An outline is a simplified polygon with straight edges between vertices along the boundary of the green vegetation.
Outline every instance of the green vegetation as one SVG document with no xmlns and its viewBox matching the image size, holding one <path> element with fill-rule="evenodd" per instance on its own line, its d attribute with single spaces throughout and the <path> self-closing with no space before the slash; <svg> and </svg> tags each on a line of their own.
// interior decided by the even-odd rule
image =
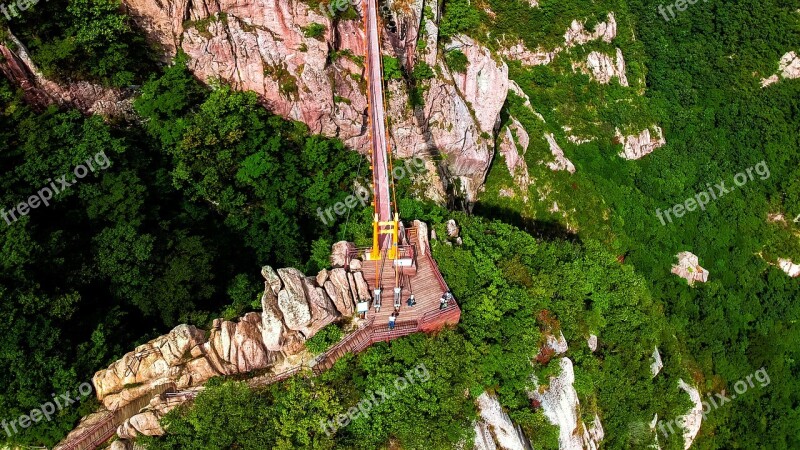
<svg viewBox="0 0 800 450">
<path fill-rule="evenodd" d="M 786 80 L 761 90 L 758 79 L 772 74 L 782 53 L 800 48 L 795 6 L 771 0 L 736 5 L 710 0 L 666 23 L 649 0 L 552 2 L 533 9 L 527 0 L 447 0 L 444 5 L 440 36 L 444 42 L 463 32 L 492 49 L 521 40 L 530 48 L 559 46 L 572 19 L 584 20 L 588 30 L 615 12 L 619 35 L 610 43 L 596 41 L 560 54 L 551 64 L 529 68 L 510 62 L 509 73 L 529 97 L 533 110 L 512 93 L 503 111 L 503 127 L 517 119 L 532 139 L 525 157 L 533 184 L 524 191 L 516 186 L 501 156 L 494 161 L 485 190 L 469 218 L 411 198 L 420 189 L 408 179 L 398 181 L 401 217 L 425 219 L 446 237 L 441 224 L 452 216 L 459 221 L 464 245 L 434 241 L 431 249 L 464 312 L 459 326 L 432 336 L 414 335 L 343 359 L 319 378 L 302 376 L 256 391 L 234 380 L 213 380 L 193 405 L 169 413 L 166 437 L 142 439 L 153 449 L 450 449 L 471 439 L 477 395 L 492 392 L 540 450 L 557 448 L 557 432 L 527 395 L 559 372 L 559 358 L 539 351 L 548 334 L 565 334 L 585 425 L 598 413 L 606 430 L 603 446 L 610 449 L 644 448 L 653 443 L 648 424 L 654 415 L 668 421 L 684 413 L 690 402 L 676 387 L 678 378 L 693 382 L 705 394 L 732 391 L 732 384 L 763 367 L 773 381 L 766 388 L 750 391 L 709 414 L 694 445 L 701 449 L 755 448 L 792 449 L 800 447 L 798 382 L 800 286 L 773 265 L 780 256 L 800 261 L 799 227 L 790 220 L 800 214 L 799 82 Z M 75 387 L 132 348 L 183 321 L 205 327 L 215 317 L 233 318 L 260 307 L 260 265 L 295 266 L 311 273 L 327 266 L 330 243 L 346 238 L 367 246 L 371 235 L 371 210 L 355 211 L 346 223 L 323 224 L 316 212 L 344 199 L 369 166 L 338 141 L 310 135 L 307 127 L 270 115 L 252 93 L 235 92 L 226 86 L 202 87 L 189 73 L 182 58 L 157 75 L 155 58 L 116 1 L 54 0 L 39 3 L 9 25 L 47 75 L 64 80 L 91 80 L 115 87 L 142 84 L 134 121 L 109 123 L 71 111 L 31 111 L 4 79 L 0 82 L 0 205 L 7 210 L 102 149 L 112 166 L 89 176 L 9 227 L 0 220 L 0 313 L 5 319 L 0 329 L 0 414 L 10 420 Z M 763 160 L 772 174 L 663 227 L 654 214 Z M 91 398 L 9 438 L 8 443 L 51 446 L 98 404 Z M 422 363 L 429 375 L 329 436 L 319 425 L 358 405 L 367 394 L 387 387 Z M 631 87 L 598 84 L 572 66 L 594 50 L 610 54 L 618 47 L 624 52 Z M 615 128 L 631 134 L 654 124 L 662 125 L 669 144 L 637 162 L 619 159 Z M 420 61 L 407 74 L 395 58 L 383 57 L 385 80 L 406 80 L 414 106 L 436 71 Z M 690 249 L 711 273 L 709 282 L 692 287 L 668 272 L 676 252 Z M 552 158 L 544 133 L 553 133 L 578 172 L 553 172 L 539 162 Z M 297 96 L 298 83 L 283 64 L 265 69 L 285 97 Z M 341 329 L 330 325 L 306 343 L 313 353 L 324 351 L 341 338 Z M 454 49 L 443 56 L 452 72 L 468 68 L 464 53 Z M 666 365 L 656 378 L 649 376 L 650 353 L 657 345 Z M 662 449 L 682 449 L 682 437 L 658 437 Z M 320 40 L 328 30 L 314 23 L 303 32 Z M 204 32 L 223 16 L 187 24 Z M 590 353 L 584 340 L 591 334 L 599 336 L 600 348 Z M 570 142 L 567 135 L 594 138 L 581 146 Z M 787 223 L 766 221 L 767 214 L 780 212 Z M 358 62 L 361 56 L 331 52 L 331 62 L 342 56 Z M 358 17 L 350 6 L 338 19 Z M 500 196 L 501 189 L 512 189 L 516 197 Z"/>
<path fill-rule="evenodd" d="M 493 48 L 503 36 L 509 44 L 521 38 L 530 48 L 563 46 L 563 34 L 572 19 L 586 18 L 588 29 L 614 11 L 620 33 L 611 45 L 597 41 L 558 56 L 550 65 L 527 68 L 510 62 L 510 73 L 528 95 L 534 110 L 544 117 L 543 121 L 511 94 L 503 116 L 518 119 L 532 139 L 525 157 L 533 184 L 526 192 L 518 190 L 501 157 L 492 165 L 486 191 L 475 208 L 475 213 L 504 219 L 540 236 L 570 236 L 569 227 L 583 240 L 596 239 L 647 278 L 647 287 L 667 318 L 658 340 L 667 370 L 687 370 L 702 393 L 731 392 L 734 383 L 764 366 L 773 381 L 766 389 L 749 392 L 708 415 L 694 446 L 698 448 L 797 448 L 800 436 L 791 424 L 800 412 L 797 406 L 798 319 L 800 290 L 775 264 L 778 256 L 800 260 L 797 223 L 768 223 L 767 214 L 780 212 L 790 219 L 800 214 L 798 137 L 791 130 L 800 129 L 800 116 L 797 111 L 798 83 L 786 80 L 762 90 L 757 81 L 773 73 L 780 55 L 800 45 L 793 9 L 778 2 L 740 4 L 750 13 L 743 15 L 724 2 L 700 3 L 666 23 L 653 2 L 562 2 L 532 9 L 523 1 L 488 1 L 495 18 L 484 17 L 482 28 L 462 30 Z M 764 160 L 770 168 L 770 178 L 754 182 L 664 227 L 654 214 L 723 180 L 730 184 L 733 175 Z M 598 84 L 570 67 L 595 49 L 611 55 L 615 46 L 624 52 L 631 88 Z M 620 147 L 613 138 L 616 126 L 626 133 L 635 133 L 655 123 L 664 127 L 668 144 L 639 161 L 625 161 L 617 157 Z M 616 433 L 606 428 L 606 446 L 622 449 L 625 426 L 638 438 L 644 416 L 635 420 L 628 403 L 600 405 L 604 425 L 618 427 Z M 692 288 L 669 272 L 677 253 L 688 249 L 711 274 L 709 282 Z M 578 172 L 553 172 L 539 162 L 553 160 L 543 134 L 552 132 Z M 604 364 L 603 374 L 590 377 L 598 395 L 608 391 L 608 381 L 600 381 L 610 368 Z M 562 126 L 573 128 L 568 134 L 595 139 L 579 146 L 569 142 Z M 502 188 L 516 191 L 514 199 L 499 194 Z M 643 382 L 645 376 L 629 379 L 632 387 Z M 445 30 L 457 27 L 458 23 L 441 25 Z M 626 417 L 627 423 L 609 423 Z M 560 211 L 550 211 L 555 201 Z M 751 23 L 770 24 L 766 29 Z"/>
<path fill-rule="evenodd" d="M 52 0 L 47 2 L 40 2 L 13 19 L 13 32 L 29 50 L 32 57 L 46 76 L 61 80 L 80 79 L 99 81 L 110 86 L 123 87 L 142 81 L 155 66 L 153 57 L 141 33 L 131 28 L 130 21 L 121 11 L 121 3 L 117 0 Z M 4 29 L 7 21 L 4 15 L 0 14 L 0 24 Z"/>
<path fill-rule="evenodd" d="M 445 59 L 448 66 L 452 71 L 460 73 L 465 73 L 467 69 L 468 65 L 468 59 L 464 53 L 457 49 L 449 50 L 445 55 Z"/>
<path fill-rule="evenodd" d="M 334 449 L 334 440 L 326 435 L 319 425 L 319 421 L 326 420 L 339 411 L 336 394 L 329 386 L 312 384 L 310 380 L 296 377 L 278 385 L 273 385 L 262 391 L 253 392 L 243 382 L 212 380 L 207 384 L 208 388 L 195 400 L 193 409 L 181 408 L 169 414 L 164 421 L 171 433 L 163 439 L 142 438 L 148 448 L 156 450 L 190 449 L 205 450 L 232 449 L 256 450 L 265 448 L 287 450 L 300 448 L 317 449 Z"/>
<path fill-rule="evenodd" d="M 393 57 L 387 56 L 382 56 L 383 68 L 383 76 L 385 81 L 398 80 L 403 79 L 403 73 L 398 59 Z"/>
<path fill-rule="evenodd" d="M 341 328 L 335 324 L 329 324 L 320 330 L 311 338 L 306 342 L 306 346 L 312 354 L 319 354 L 325 352 L 330 347 L 338 342 L 342 339 L 343 335 Z"/>
<path fill-rule="evenodd" d="M 440 26 L 440 39 L 445 41 L 460 33 L 464 33 L 477 32 L 477 29 L 481 23 L 481 16 L 478 9 L 468 0 L 447 0 L 444 4 L 444 12 Z"/>
<path fill-rule="evenodd" d="M 291 98 L 296 98 L 298 91 L 297 79 L 290 72 L 285 62 L 274 65 L 266 65 L 264 71 L 265 76 L 270 77 L 278 83 L 280 93 L 286 97 Z"/>
<path fill-rule="evenodd" d="M 302 29 L 304 36 L 308 38 L 320 39 L 324 38 L 325 33 L 327 29 L 324 25 L 315 22 Z"/>
<path fill-rule="evenodd" d="M 545 381 L 548 374 L 558 375 L 558 360 L 533 362 L 543 341 L 543 331 L 562 331 L 571 340 L 568 356 L 575 361 L 576 381 L 584 417 L 615 410 L 614 416 L 604 415 L 604 423 L 611 448 L 621 448 L 633 442 L 628 424 L 658 416 L 675 414 L 686 408 L 689 400 L 674 387 L 678 377 L 687 375 L 669 370 L 650 382 L 648 357 L 666 323 L 642 280 L 629 266 L 622 266 L 597 243 L 542 242 L 507 224 L 459 216 L 464 245 L 459 247 L 433 242 L 433 252 L 463 309 L 462 323 L 455 329 L 430 337 L 415 335 L 386 344 L 378 344 L 359 356 L 340 359 L 334 368 L 313 380 L 313 392 L 318 401 L 306 404 L 302 399 L 311 394 L 311 382 L 301 379 L 269 388 L 266 393 L 253 392 L 239 395 L 258 396 L 260 403 L 272 404 L 278 398 L 293 402 L 292 416 L 316 418 L 298 425 L 291 420 L 273 424 L 270 433 L 295 435 L 294 448 L 329 448 L 317 419 L 319 410 L 329 411 L 328 422 L 374 392 L 386 388 L 394 396 L 345 427 L 336 426 L 336 449 L 379 449 L 391 441 L 406 449 L 451 449 L 463 439 L 471 439 L 471 422 L 476 418 L 475 397 L 487 390 L 496 394 L 513 417 L 533 439 L 535 448 L 557 449 L 557 430 L 548 423 L 541 410 L 532 409 L 527 394 L 533 373 Z M 221 432 L 231 447 L 249 448 L 260 440 L 246 429 L 256 423 L 271 423 L 252 416 L 253 401 L 228 402 L 218 386 L 201 395 L 195 407 L 170 413 L 168 435 L 150 442 L 156 450 L 175 448 L 207 448 L 200 438 L 222 409 L 231 424 L 214 424 L 242 431 L 235 433 Z M 429 373 L 403 390 L 393 388 L 394 380 L 422 367 Z M 327 327 L 312 339 L 316 353 L 333 342 Z M 584 339 L 591 332 L 602 336 L 603 345 L 595 354 L 589 352 Z M 662 448 L 681 448 L 681 436 L 661 440 Z M 434 208 L 426 214 L 429 221 L 443 212 Z M 429 207 L 416 203 L 414 207 L 420 212 Z M 216 401 L 201 401 L 207 395 Z M 226 382 L 224 389 L 234 389 Z"/>
<path fill-rule="evenodd" d="M 415 65 L 412 74 L 413 79 L 419 83 L 434 78 L 435 74 L 432 68 L 424 61 L 418 61 Z"/>
<path fill-rule="evenodd" d="M 264 264 L 304 267 L 312 251 L 306 243 L 338 240 L 340 222 L 324 224 L 317 219 L 316 209 L 344 199 L 357 173 L 360 157 L 339 142 L 308 135 L 307 127 L 269 115 L 251 94 L 237 93 L 221 87 L 212 91 L 200 86 L 180 62 L 144 85 L 135 109 L 146 119 L 144 130 L 134 123 L 115 129 L 98 117 L 84 117 L 74 111 L 31 112 L 4 80 L 0 80 L 0 159 L 7 170 L 0 178 L 0 205 L 7 210 L 102 149 L 112 163 L 108 169 L 92 174 L 15 223 L 0 225 L 0 248 L 5 249 L 0 278 L 4 322 L 0 344 L 0 379 L 6 387 L 0 397 L 0 413 L 11 421 L 58 394 L 70 391 L 139 343 L 161 334 L 181 322 L 207 327 L 214 317 L 232 318 L 260 306 L 259 267 Z M 63 410 L 52 421 L 41 423 L 9 438 L 9 442 L 51 446 L 97 405 L 93 398 Z"/>
</svg>

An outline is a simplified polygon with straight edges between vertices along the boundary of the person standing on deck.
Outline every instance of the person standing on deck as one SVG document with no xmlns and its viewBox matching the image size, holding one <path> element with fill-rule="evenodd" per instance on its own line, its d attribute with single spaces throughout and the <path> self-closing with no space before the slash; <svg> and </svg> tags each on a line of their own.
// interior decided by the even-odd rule
<svg viewBox="0 0 800 450">
<path fill-rule="evenodd" d="M 394 312 L 390 315 L 389 320 L 389 329 L 392 330 L 394 329 L 397 316 L 397 314 L 398 313 Z"/>
<path fill-rule="evenodd" d="M 449 302 L 453 297 L 453 295 L 448 291 L 443 294 L 440 300 L 440 310 L 444 310 L 445 309 L 449 306 Z"/>
</svg>

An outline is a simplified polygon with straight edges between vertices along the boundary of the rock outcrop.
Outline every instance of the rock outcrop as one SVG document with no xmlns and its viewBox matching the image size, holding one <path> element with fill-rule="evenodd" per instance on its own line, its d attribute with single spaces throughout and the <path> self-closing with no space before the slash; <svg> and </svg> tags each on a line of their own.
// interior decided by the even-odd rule
<svg viewBox="0 0 800 450">
<path fill-rule="evenodd" d="M 595 352 L 597 350 L 598 346 L 598 338 L 596 335 L 592 334 L 587 338 L 587 344 L 591 352 Z"/>
<path fill-rule="evenodd" d="M 561 46 L 551 50 L 547 50 L 541 47 L 531 50 L 527 48 L 522 40 L 519 41 L 500 49 L 498 53 L 505 58 L 518 61 L 525 66 L 537 66 L 550 64 L 562 50 Z"/>
<path fill-rule="evenodd" d="M 428 227 L 426 223 L 418 220 L 414 220 L 413 224 L 416 229 L 417 227 L 418 241 L 418 246 L 419 256 L 424 256 L 428 253 L 430 248 Z"/>
<path fill-rule="evenodd" d="M 592 32 L 588 32 L 585 28 L 585 24 L 574 19 L 564 36 L 565 42 L 568 48 L 577 45 L 582 45 L 594 40 L 601 40 L 610 44 L 617 34 L 617 27 L 614 12 L 608 14 L 606 21 L 598 23 L 594 28 Z"/>
<path fill-rule="evenodd" d="M 359 21 L 338 19 L 334 21 L 321 6 L 313 7 L 299 0 L 256 0 L 246 3 L 229 0 L 214 2 L 179 0 L 164 2 L 157 0 L 124 0 L 133 18 L 164 51 L 165 59 L 171 59 L 180 49 L 189 56 L 189 67 L 202 81 L 222 80 L 237 89 L 255 91 L 270 110 L 285 117 L 306 123 L 312 132 L 340 138 L 349 146 L 360 151 L 367 151 L 366 119 L 367 100 L 363 85 L 364 69 L 361 57 L 365 52 L 364 31 Z M 393 118 L 391 138 L 399 156 L 405 159 L 414 155 L 444 156 L 439 166 L 431 164 L 430 181 L 441 184 L 431 196 L 444 192 L 443 184 L 450 178 L 457 178 L 467 200 L 473 200 L 482 184 L 493 155 L 493 140 L 508 86 L 508 70 L 504 63 L 497 63 L 488 50 L 465 36 L 456 36 L 452 41 L 468 58 L 466 73 L 450 73 L 437 46 L 439 7 L 431 8 L 432 15 L 422 16 L 423 1 L 416 1 L 390 8 L 394 25 L 384 32 L 384 49 L 397 57 L 409 73 L 418 59 L 426 62 L 442 75 L 429 80 L 422 104 L 411 109 L 408 90 L 404 82 L 390 83 L 387 116 Z M 418 51 L 417 41 L 423 37 L 429 45 Z M 325 30 L 317 33 L 307 32 L 313 28 Z"/>
<path fill-rule="evenodd" d="M 587 67 L 593 79 L 602 84 L 609 84 L 613 76 L 618 78 L 620 85 L 627 87 L 629 86 L 626 74 L 625 63 L 623 55 L 621 50 L 617 47 L 616 52 L 616 57 L 612 59 L 612 57 L 600 52 L 594 51 L 589 54 L 586 61 Z"/>
<path fill-rule="evenodd" d="M 779 266 L 786 274 L 793 278 L 800 276 L 800 265 L 793 263 L 790 259 L 780 258 L 778 260 Z"/>
<path fill-rule="evenodd" d="M 624 136 L 618 128 L 616 131 L 616 141 L 624 146 L 620 156 L 629 160 L 637 160 L 651 153 L 656 149 L 666 144 L 661 128 L 657 126 L 653 126 L 644 130 L 637 135 L 632 135 Z M 651 129 L 653 130 L 655 136 L 651 136 Z"/>
<path fill-rule="evenodd" d="M 561 371 L 559 375 L 546 380 L 547 386 L 539 386 L 539 380 L 534 378 L 534 382 L 537 388 L 528 395 L 540 404 L 544 414 L 551 423 L 559 427 L 559 450 L 597 450 L 600 442 L 605 436 L 599 416 L 595 415 L 592 425 L 588 426 L 580 422 L 579 403 L 574 386 L 574 373 L 572 361 L 564 356 L 559 362 Z"/>
<path fill-rule="evenodd" d="M 289 268 L 275 270 L 268 266 L 261 269 L 265 282 L 261 313 L 249 313 L 235 321 L 215 320 L 210 331 L 206 332 L 190 325 L 180 325 L 167 334 L 140 346 L 106 369 L 96 372 L 93 380 L 98 398 L 108 409 L 113 410 L 151 392 L 156 385 L 173 382 L 179 390 L 200 385 L 213 376 L 238 374 L 279 366 L 284 370 L 292 367 L 285 360 L 299 361 L 292 356 L 303 354 L 305 341 L 325 326 L 345 316 L 353 316 L 357 300 L 369 297 L 368 287 L 362 273 L 339 267 L 314 277 L 307 277 L 298 270 Z M 152 417 L 142 416 L 128 424 L 140 433 L 148 434 Z"/>
<path fill-rule="evenodd" d="M 503 409 L 496 397 L 485 392 L 477 398 L 477 404 L 479 411 L 480 419 L 475 425 L 475 450 L 531 450 L 531 445 L 519 426 L 513 423 L 508 415 Z"/>
<path fill-rule="evenodd" d="M 688 450 L 691 446 L 701 426 L 703 417 L 703 407 L 701 395 L 695 387 L 689 385 L 681 379 L 678 384 L 678 387 L 689 395 L 693 405 L 689 412 L 685 415 L 678 418 L 678 422 L 684 430 L 683 436 L 684 438 L 684 449 Z"/>
<path fill-rule="evenodd" d="M 192 399 L 203 390 L 203 387 L 196 387 L 182 391 L 174 396 L 167 397 L 163 395 L 152 398 L 148 406 L 143 409 L 142 411 L 123 422 L 117 429 L 117 435 L 124 443 L 128 440 L 134 439 L 140 435 L 155 436 L 159 436 L 164 434 L 164 430 L 159 421 L 170 411 Z"/>
<path fill-rule="evenodd" d="M 14 49 L 0 43 L 0 71 L 11 81 L 21 88 L 24 94 L 25 101 L 37 109 L 43 109 L 51 105 L 55 105 L 75 108 L 86 114 L 97 114 L 107 116 L 125 116 L 132 113 L 132 92 L 107 88 L 84 81 L 73 82 L 63 85 L 44 77 L 30 57 L 26 48 L 11 32 L 7 31 L 7 37 L 13 45 Z"/>
<path fill-rule="evenodd" d="M 574 164 L 568 159 L 566 157 L 563 150 L 557 143 L 553 134 L 551 133 L 545 134 L 545 138 L 549 144 L 550 150 L 556 161 L 547 163 L 547 165 L 550 169 L 555 171 L 564 170 L 568 171 L 570 173 L 575 173 L 576 170 Z"/>
<path fill-rule="evenodd" d="M 528 187 L 530 180 L 527 164 L 525 160 L 525 155 L 531 142 L 528 134 L 522 125 L 517 119 L 512 117 L 508 126 L 506 126 L 499 142 L 499 152 L 503 157 L 510 173 L 526 199 Z"/>
<path fill-rule="evenodd" d="M 770 77 L 761 79 L 761 84 L 762 88 L 777 82 L 781 79 L 793 79 L 800 78 L 800 56 L 798 56 L 796 52 L 792 51 L 783 55 L 779 62 L 778 73 L 771 75 Z"/>
<path fill-rule="evenodd" d="M 651 356 L 653 360 L 650 366 L 651 374 L 653 378 L 656 377 L 663 367 L 663 364 L 660 353 L 656 346 L 652 355 Z"/>
<path fill-rule="evenodd" d="M 585 28 L 585 23 L 574 20 L 564 35 L 564 45 L 549 50 L 539 47 L 534 50 L 528 49 L 523 41 L 519 40 L 506 45 L 499 50 L 499 54 L 506 58 L 519 61 L 526 66 L 534 66 L 550 64 L 558 54 L 573 47 L 597 40 L 609 43 L 617 36 L 617 26 L 614 13 L 610 12 L 607 17 L 606 21 L 598 23 L 590 33 Z"/>
<path fill-rule="evenodd" d="M 709 273 L 706 269 L 699 265 L 699 260 L 697 256 L 690 252 L 681 252 L 676 255 L 678 263 L 672 266 L 671 273 L 687 280 L 690 286 L 697 282 L 707 282 Z"/>
</svg>

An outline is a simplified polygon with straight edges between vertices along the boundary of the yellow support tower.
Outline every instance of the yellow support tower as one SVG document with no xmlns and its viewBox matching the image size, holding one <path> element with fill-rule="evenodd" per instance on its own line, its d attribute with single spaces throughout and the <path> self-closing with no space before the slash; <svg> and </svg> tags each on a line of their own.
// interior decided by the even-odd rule
<svg viewBox="0 0 800 450">
<path fill-rule="evenodd" d="M 389 260 L 394 260 L 398 258 L 399 226 L 399 215 L 395 214 L 393 221 L 386 221 L 382 222 L 378 220 L 378 216 L 376 213 L 373 225 L 373 246 L 371 251 L 368 255 L 368 260 L 381 260 L 384 251 L 381 244 L 381 236 L 388 235 L 390 240 L 389 246 L 386 250 L 385 258 Z"/>
</svg>

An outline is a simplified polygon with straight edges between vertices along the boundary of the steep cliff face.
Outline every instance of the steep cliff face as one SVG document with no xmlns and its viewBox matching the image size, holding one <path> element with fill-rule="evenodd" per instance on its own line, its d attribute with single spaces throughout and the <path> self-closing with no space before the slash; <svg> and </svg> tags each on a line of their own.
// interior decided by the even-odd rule
<svg viewBox="0 0 800 450">
<path fill-rule="evenodd" d="M 298 0 L 269 0 L 204 2 L 147 0 L 125 0 L 128 11 L 151 39 L 162 47 L 167 61 L 180 49 L 189 56 L 189 67 L 201 80 L 210 83 L 220 79 L 238 89 L 255 91 L 270 110 L 285 117 L 306 123 L 313 132 L 338 137 L 357 151 L 367 152 L 366 117 L 367 102 L 363 76 L 364 34 L 360 20 L 332 19 L 322 7 L 312 7 Z M 442 162 L 432 170 L 440 184 L 456 178 L 465 197 L 473 200 L 484 179 L 493 155 L 493 141 L 508 88 L 508 71 L 505 64 L 496 62 L 488 51 L 466 37 L 459 37 L 452 42 L 468 56 L 469 64 L 465 73 L 451 73 L 442 60 L 442 52 L 437 48 L 439 4 L 418 0 L 401 4 L 390 2 L 386 22 L 392 24 L 384 33 L 384 52 L 398 58 L 409 74 L 418 61 L 424 61 L 441 74 L 420 86 L 422 104 L 410 106 L 408 82 L 397 82 L 390 87 L 388 111 L 392 126 L 394 149 L 400 157 L 442 155 Z M 426 42 L 424 51 L 417 48 L 419 39 Z M 423 18 L 423 10 L 427 5 L 431 13 Z"/>
<path fill-rule="evenodd" d="M 496 397 L 485 392 L 477 398 L 477 404 L 480 416 L 480 420 L 475 425 L 475 450 L 531 450 L 531 445 L 519 426 L 515 424 L 504 410 Z"/>
<path fill-rule="evenodd" d="M 54 104 L 56 105 L 73 107 L 87 114 L 97 114 L 107 116 L 115 116 L 126 115 L 132 112 L 132 93 L 108 88 L 84 81 L 80 81 L 62 85 L 44 77 L 30 57 L 26 48 L 10 31 L 5 31 L 11 46 L 0 43 L 0 71 L 11 81 L 21 88 L 26 102 L 35 108 L 42 109 Z"/>
<path fill-rule="evenodd" d="M 559 450 L 596 450 L 599 446 L 604 437 L 604 432 L 599 416 L 595 415 L 593 422 L 590 426 L 581 422 L 580 417 L 580 405 L 575 388 L 573 386 L 575 380 L 572 361 L 568 358 L 564 357 L 558 361 L 561 370 L 559 376 L 542 381 L 548 385 L 537 389 L 530 393 L 531 398 L 539 402 L 545 415 L 552 424 L 559 426 Z M 538 387 L 538 380 L 535 381 Z"/>
</svg>

